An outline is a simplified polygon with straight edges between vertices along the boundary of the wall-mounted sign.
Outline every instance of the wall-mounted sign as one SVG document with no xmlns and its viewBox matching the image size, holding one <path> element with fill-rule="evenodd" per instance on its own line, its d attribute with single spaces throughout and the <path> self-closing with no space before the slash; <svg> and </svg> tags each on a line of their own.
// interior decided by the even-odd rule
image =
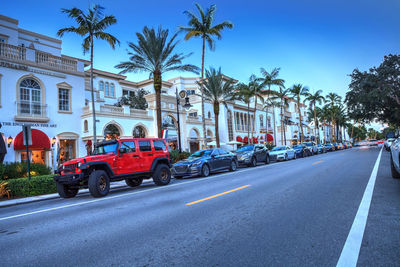
<svg viewBox="0 0 400 267">
<path fill-rule="evenodd" d="M 57 124 L 42 123 L 38 123 L 22 122 L 10 122 L 2 121 L 4 122 L 0 122 L 3 126 L 18 126 L 20 127 L 24 125 L 28 125 L 32 127 L 37 127 L 52 128 L 56 128 L 57 126 Z"/>
</svg>

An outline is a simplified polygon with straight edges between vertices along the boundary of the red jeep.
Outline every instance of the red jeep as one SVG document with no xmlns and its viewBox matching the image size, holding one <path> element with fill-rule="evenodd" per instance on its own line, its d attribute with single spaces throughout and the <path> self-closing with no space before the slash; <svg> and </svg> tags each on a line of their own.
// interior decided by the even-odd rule
<svg viewBox="0 0 400 267">
<path fill-rule="evenodd" d="M 133 187 L 139 186 L 144 179 L 153 178 L 154 183 L 158 185 L 165 185 L 169 184 L 171 178 L 169 153 L 164 139 L 152 138 L 136 138 L 132 139 L 123 139 L 101 142 L 96 144 L 93 155 L 71 160 L 63 163 L 62 167 L 57 170 L 58 175 L 54 177 L 60 197 L 65 198 L 70 198 L 75 197 L 78 192 L 79 188 L 88 188 L 93 197 L 101 197 L 105 196 L 109 193 L 111 181 L 118 181 L 125 180 L 127 185 Z"/>
</svg>

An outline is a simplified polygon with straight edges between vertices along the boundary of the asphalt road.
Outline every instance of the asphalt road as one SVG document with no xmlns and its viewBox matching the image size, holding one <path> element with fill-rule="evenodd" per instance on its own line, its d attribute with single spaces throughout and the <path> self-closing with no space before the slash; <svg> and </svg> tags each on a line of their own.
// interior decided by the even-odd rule
<svg viewBox="0 0 400 267">
<path fill-rule="evenodd" d="M 169 186 L 159 187 L 149 183 L 138 188 L 114 190 L 107 198 L 95 199 L 86 194 L 69 200 L 57 199 L 10 207 L 0 209 L 0 257 L 2 266 L 112 266 L 278 266 L 335 266 L 339 259 L 379 153 L 381 148 L 355 148 L 311 157 L 249 168 L 242 168 L 235 172 L 222 173 L 205 178 L 193 178 L 173 181 Z M 358 261 L 359 266 L 399 265 L 400 252 L 398 245 L 400 241 L 400 181 L 390 178 L 389 154 L 383 150 L 367 223 Z"/>
</svg>

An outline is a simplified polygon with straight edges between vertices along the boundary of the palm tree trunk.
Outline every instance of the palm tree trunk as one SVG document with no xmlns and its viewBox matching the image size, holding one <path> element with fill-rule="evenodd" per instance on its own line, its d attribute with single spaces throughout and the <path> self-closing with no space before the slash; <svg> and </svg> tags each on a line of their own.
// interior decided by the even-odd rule
<svg viewBox="0 0 400 267">
<path fill-rule="evenodd" d="M 161 97 L 162 79 L 161 72 L 158 70 L 156 70 L 153 74 L 153 78 L 154 88 L 156 95 L 156 114 L 157 128 L 157 132 L 158 138 L 162 138 L 162 127 L 161 108 Z"/>
<path fill-rule="evenodd" d="M 284 136 L 285 129 L 283 121 L 283 99 L 281 99 L 281 145 L 283 145 L 283 141 L 286 145 L 286 140 L 284 141 Z M 286 139 L 286 136 L 285 138 Z"/>
<path fill-rule="evenodd" d="M 336 142 L 335 135 L 335 124 L 332 116 L 332 132 L 333 142 Z"/>
<path fill-rule="evenodd" d="M 274 142 L 275 146 L 277 145 L 276 140 L 276 128 L 275 113 L 275 107 L 273 107 L 273 117 L 274 131 Z"/>
<path fill-rule="evenodd" d="M 90 39 L 91 45 L 90 43 L 91 48 L 90 62 L 91 66 L 90 73 L 90 83 L 92 106 L 93 124 L 93 147 L 97 141 L 96 126 L 96 122 L 95 103 L 94 95 L 93 80 L 93 37 L 92 35 Z"/>
<path fill-rule="evenodd" d="M 257 101 L 257 96 L 255 96 L 255 104 L 253 114 L 253 118 L 252 122 L 253 120 L 252 129 L 252 137 L 253 137 L 255 130 L 255 119 L 256 115 Z"/>
<path fill-rule="evenodd" d="M 299 115 L 300 127 L 301 135 L 300 142 L 303 143 L 304 137 L 303 127 L 302 124 L 302 120 L 300 108 L 300 99 L 298 96 L 297 103 Z"/>
<path fill-rule="evenodd" d="M 207 142 L 206 135 L 205 113 L 205 109 L 204 96 L 203 87 L 202 86 L 200 87 L 201 93 L 201 100 L 202 118 L 203 137 L 204 138 L 203 147 L 204 150 L 206 147 Z M 205 36 L 203 36 L 202 41 L 202 57 L 201 76 L 201 81 L 203 81 L 204 75 L 204 68 L 205 50 Z"/>
<path fill-rule="evenodd" d="M 350 140 L 353 141 L 354 125 L 353 123 L 352 128 Z M 357 124 L 357 121 L 354 123 Z"/>
<path fill-rule="evenodd" d="M 215 129 L 216 143 L 218 148 L 220 147 L 219 130 L 219 104 L 218 102 L 214 102 L 214 107 L 215 123 Z"/>
<path fill-rule="evenodd" d="M 318 140 L 317 137 L 317 128 L 316 113 L 316 107 L 314 103 L 314 125 L 315 123 L 314 128 L 315 126 L 314 130 L 315 128 L 315 137 L 317 140 L 317 144 L 319 144 L 319 128 L 318 131 Z"/>
<path fill-rule="evenodd" d="M 248 144 L 250 144 L 250 101 L 248 101 L 247 117 L 247 124 L 248 140 Z"/>
</svg>

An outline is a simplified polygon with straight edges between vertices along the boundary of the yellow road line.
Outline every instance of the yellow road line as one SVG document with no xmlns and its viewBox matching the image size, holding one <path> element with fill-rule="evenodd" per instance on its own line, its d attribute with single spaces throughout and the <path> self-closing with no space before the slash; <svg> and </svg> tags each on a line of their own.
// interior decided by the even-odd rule
<svg viewBox="0 0 400 267">
<path fill-rule="evenodd" d="M 315 165 L 323 162 L 323 160 L 315 162 L 311 165 Z"/>
<path fill-rule="evenodd" d="M 201 202 L 217 197 L 230 193 L 246 188 L 252 186 L 250 185 L 244 185 L 246 186 L 239 187 L 225 192 L 221 193 L 208 197 L 192 202 L 186 204 L 187 206 L 199 203 L 200 202 Z"/>
</svg>

